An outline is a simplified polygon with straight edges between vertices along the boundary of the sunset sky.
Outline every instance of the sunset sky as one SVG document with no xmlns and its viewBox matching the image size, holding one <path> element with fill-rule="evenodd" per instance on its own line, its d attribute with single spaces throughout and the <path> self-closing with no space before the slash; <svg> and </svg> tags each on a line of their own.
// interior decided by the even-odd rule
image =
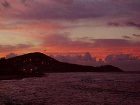
<svg viewBox="0 0 140 105">
<path fill-rule="evenodd" d="M 136 56 L 140 56 L 140 0 L 0 0 L 0 57 L 4 56 L 11 52 L 19 54 L 37 51 L 48 53 L 75 53 L 90 52 L 94 56 L 98 58 L 103 58 L 110 54 L 131 54 Z"/>
</svg>

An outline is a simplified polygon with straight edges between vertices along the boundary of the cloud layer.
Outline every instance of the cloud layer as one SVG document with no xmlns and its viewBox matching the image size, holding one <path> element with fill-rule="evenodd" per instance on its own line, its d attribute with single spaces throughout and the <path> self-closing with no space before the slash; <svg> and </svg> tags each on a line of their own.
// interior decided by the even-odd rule
<svg viewBox="0 0 140 105">
<path fill-rule="evenodd" d="M 61 55 L 51 56 L 58 60 L 64 62 L 73 63 L 85 65 L 95 66 L 108 65 L 108 64 L 111 65 L 118 67 L 119 67 L 125 71 L 139 71 L 140 59 L 138 57 L 128 54 L 111 55 L 108 55 L 105 59 L 104 61 L 100 60 L 97 60 L 97 58 L 93 56 L 88 52 L 87 53 L 81 54 L 75 54 L 71 55 L 69 54 L 65 55 Z"/>
<path fill-rule="evenodd" d="M 0 48 L 0 53 L 3 53 L 11 51 L 15 51 L 23 49 L 25 50 L 31 48 L 36 47 L 38 52 L 44 50 L 50 52 L 58 52 L 56 51 L 65 52 L 73 52 L 77 51 L 82 52 L 91 52 L 99 57 L 104 57 L 109 54 L 124 53 L 129 53 L 137 55 L 140 55 L 139 51 L 140 41 L 139 37 L 140 33 L 140 12 L 139 14 L 140 6 L 140 0 L 116 0 L 118 1 L 112 0 L 0 0 L 0 37 L 2 37 L 0 40 L 1 43 Z M 16 42 L 16 44 L 12 45 L 10 40 L 12 40 L 6 36 L 9 36 L 13 38 L 13 43 Z M 31 44 L 27 44 L 28 41 Z"/>
<path fill-rule="evenodd" d="M 122 0 L 115 1 L 113 0 L 71 0 L 1 0 L 1 10 L 2 10 L 8 13 L 7 8 L 12 9 L 15 14 L 11 15 L 14 16 L 14 15 L 20 17 L 18 18 L 35 19 L 71 19 L 84 19 L 101 17 L 102 18 L 116 18 L 122 18 L 135 19 L 140 20 L 138 19 L 140 16 L 139 12 L 140 8 L 140 1 L 138 0 L 126 0 L 128 1 Z"/>
</svg>

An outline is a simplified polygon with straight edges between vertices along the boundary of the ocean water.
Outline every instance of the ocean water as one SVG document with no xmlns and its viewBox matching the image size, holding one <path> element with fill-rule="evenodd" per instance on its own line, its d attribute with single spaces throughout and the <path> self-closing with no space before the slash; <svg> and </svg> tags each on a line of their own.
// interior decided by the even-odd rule
<svg viewBox="0 0 140 105">
<path fill-rule="evenodd" d="M 140 74 L 132 73 L 49 73 L 42 77 L 25 78 L 21 80 L 1 80 L 0 83 L 0 105 L 140 105 Z"/>
</svg>

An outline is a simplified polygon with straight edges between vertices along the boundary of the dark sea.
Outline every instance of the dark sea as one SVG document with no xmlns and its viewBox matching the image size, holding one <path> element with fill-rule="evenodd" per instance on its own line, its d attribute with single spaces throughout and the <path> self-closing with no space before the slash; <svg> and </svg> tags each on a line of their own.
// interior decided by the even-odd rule
<svg viewBox="0 0 140 105">
<path fill-rule="evenodd" d="M 43 77 L 38 77 L 26 78 L 19 80 L 0 80 L 0 105 L 140 105 L 140 73 L 131 72 L 121 73 L 91 73 L 87 72 L 89 73 L 49 73 L 47 74 Z"/>
</svg>

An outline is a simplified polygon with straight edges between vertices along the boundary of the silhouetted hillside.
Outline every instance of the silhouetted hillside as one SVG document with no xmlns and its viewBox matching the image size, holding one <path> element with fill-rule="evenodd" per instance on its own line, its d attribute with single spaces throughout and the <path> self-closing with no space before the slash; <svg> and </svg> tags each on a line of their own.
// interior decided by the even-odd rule
<svg viewBox="0 0 140 105">
<path fill-rule="evenodd" d="M 37 52 L 35 53 L 31 53 L 23 55 L 8 59 L 1 59 L 0 62 L 0 74 L 1 76 L 6 75 L 18 75 L 22 76 L 31 75 L 38 75 L 42 74 L 46 72 L 79 72 L 121 72 L 122 70 L 116 67 L 109 65 L 98 67 L 86 66 L 74 64 L 64 63 L 65 62 L 60 62 L 42 53 Z"/>
</svg>

